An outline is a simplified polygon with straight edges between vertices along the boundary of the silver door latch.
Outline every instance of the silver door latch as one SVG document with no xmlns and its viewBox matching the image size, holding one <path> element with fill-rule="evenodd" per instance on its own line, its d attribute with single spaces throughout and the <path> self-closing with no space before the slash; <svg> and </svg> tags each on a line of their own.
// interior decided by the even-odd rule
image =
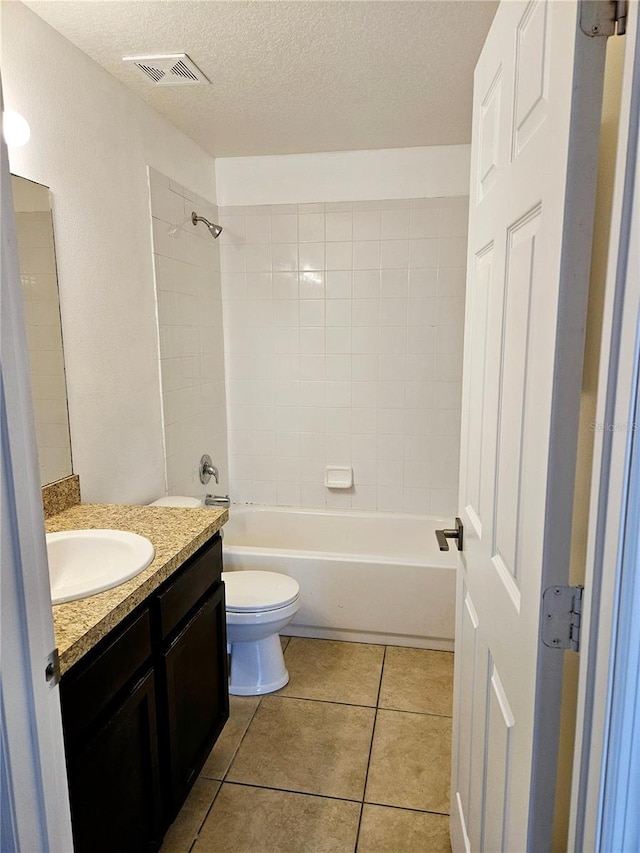
<svg viewBox="0 0 640 853">
<path fill-rule="evenodd" d="M 457 544 L 457 549 L 462 552 L 463 548 L 463 524 L 460 518 L 456 516 L 455 523 L 455 529 L 436 529 L 435 532 L 440 551 L 449 551 L 449 546 L 448 539 L 455 539 Z"/>
</svg>

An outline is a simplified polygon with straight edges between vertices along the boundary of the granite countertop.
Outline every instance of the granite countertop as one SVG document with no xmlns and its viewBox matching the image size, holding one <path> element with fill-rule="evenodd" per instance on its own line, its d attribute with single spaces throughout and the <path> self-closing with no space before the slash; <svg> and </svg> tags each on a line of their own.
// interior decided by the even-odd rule
<svg viewBox="0 0 640 853">
<path fill-rule="evenodd" d="M 61 673 L 66 672 L 156 589 L 226 523 L 229 514 L 226 509 L 195 509 L 126 505 L 78 504 L 46 519 L 46 532 L 55 532 L 75 529 L 104 528 L 127 530 L 148 537 L 155 547 L 155 555 L 151 564 L 137 576 L 121 585 L 86 598 L 53 606 L 55 640 L 59 652 Z"/>
</svg>

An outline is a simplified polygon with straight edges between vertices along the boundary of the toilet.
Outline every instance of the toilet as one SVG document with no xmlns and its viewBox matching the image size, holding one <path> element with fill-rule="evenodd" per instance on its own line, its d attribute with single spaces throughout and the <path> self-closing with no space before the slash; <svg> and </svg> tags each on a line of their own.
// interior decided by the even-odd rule
<svg viewBox="0 0 640 853">
<path fill-rule="evenodd" d="M 229 692 L 233 695 L 260 695 L 278 690 L 289 682 L 289 675 L 285 665 L 279 634 L 293 619 L 299 608 L 299 585 L 293 578 L 274 572 L 242 570 L 223 573 L 222 578 L 225 583 L 227 635 L 231 658 Z"/>
<path fill-rule="evenodd" d="M 280 573 L 248 570 L 239 570 L 221 574 L 225 585 L 227 640 L 230 652 L 230 671 L 229 694 L 242 696 L 259 695 L 276 691 L 288 683 L 289 675 L 285 665 L 279 634 L 293 619 L 299 608 L 299 585 L 294 579 Z M 154 501 L 151 506 L 202 508 L 203 502 L 196 498 L 181 496 L 167 496 Z"/>
</svg>

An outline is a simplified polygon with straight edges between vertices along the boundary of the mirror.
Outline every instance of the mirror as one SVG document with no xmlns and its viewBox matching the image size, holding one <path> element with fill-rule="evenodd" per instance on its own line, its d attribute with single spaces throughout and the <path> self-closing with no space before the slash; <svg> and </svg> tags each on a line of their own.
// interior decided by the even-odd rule
<svg viewBox="0 0 640 853">
<path fill-rule="evenodd" d="M 49 188 L 18 176 L 12 176 L 12 188 L 15 212 L 21 281 L 25 307 L 25 319 L 29 354 L 40 472 L 42 486 L 73 474 L 62 336 L 51 205 Z"/>
</svg>

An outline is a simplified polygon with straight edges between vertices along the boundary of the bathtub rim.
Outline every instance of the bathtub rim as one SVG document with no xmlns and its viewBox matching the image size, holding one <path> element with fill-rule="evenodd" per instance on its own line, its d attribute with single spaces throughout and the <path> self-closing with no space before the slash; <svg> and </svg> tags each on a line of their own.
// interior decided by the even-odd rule
<svg viewBox="0 0 640 853">
<path fill-rule="evenodd" d="M 382 555 L 336 552 L 316 550 L 311 551 L 294 548 L 267 548 L 259 546 L 249 546 L 233 544 L 228 544 L 223 542 L 223 551 L 238 554 L 244 554 L 248 556 L 261 554 L 274 556 L 281 555 L 303 560 L 323 559 L 332 562 L 365 563 L 373 563 L 377 565 L 418 568 L 429 568 L 456 571 L 457 563 L 444 563 L 440 564 L 430 558 L 416 559 L 405 557 L 389 557 Z"/>
<path fill-rule="evenodd" d="M 431 551 L 420 557 L 362 553 L 358 551 L 339 551 L 326 549 L 302 549 L 295 547 L 269 547 L 229 542 L 228 531 L 222 543 L 225 550 L 233 549 L 237 553 L 256 554 L 260 553 L 294 555 L 302 559 L 313 559 L 319 556 L 330 561 L 343 560 L 347 562 L 368 562 L 391 566 L 430 567 L 441 569 L 457 569 L 457 551 L 451 547 L 449 552 Z M 352 518 L 374 521 L 402 519 L 404 521 L 434 524 L 434 528 L 451 526 L 453 522 L 450 518 L 414 513 L 397 513 L 347 509 L 297 507 L 250 504 L 231 504 L 229 524 L 233 522 L 233 512 L 242 512 L 246 515 L 273 513 L 280 515 L 295 515 Z"/>
<path fill-rule="evenodd" d="M 446 516 L 427 513 L 413 513 L 355 509 L 348 507 L 307 507 L 291 505 L 254 504 L 232 503 L 229 508 L 230 518 L 233 511 L 238 512 L 242 511 L 259 513 L 270 512 L 282 514 L 320 515 L 329 516 L 338 515 L 372 519 L 391 518 L 399 518 L 416 521 L 428 519 L 444 526 L 451 526 L 454 521 L 454 516 Z"/>
</svg>

